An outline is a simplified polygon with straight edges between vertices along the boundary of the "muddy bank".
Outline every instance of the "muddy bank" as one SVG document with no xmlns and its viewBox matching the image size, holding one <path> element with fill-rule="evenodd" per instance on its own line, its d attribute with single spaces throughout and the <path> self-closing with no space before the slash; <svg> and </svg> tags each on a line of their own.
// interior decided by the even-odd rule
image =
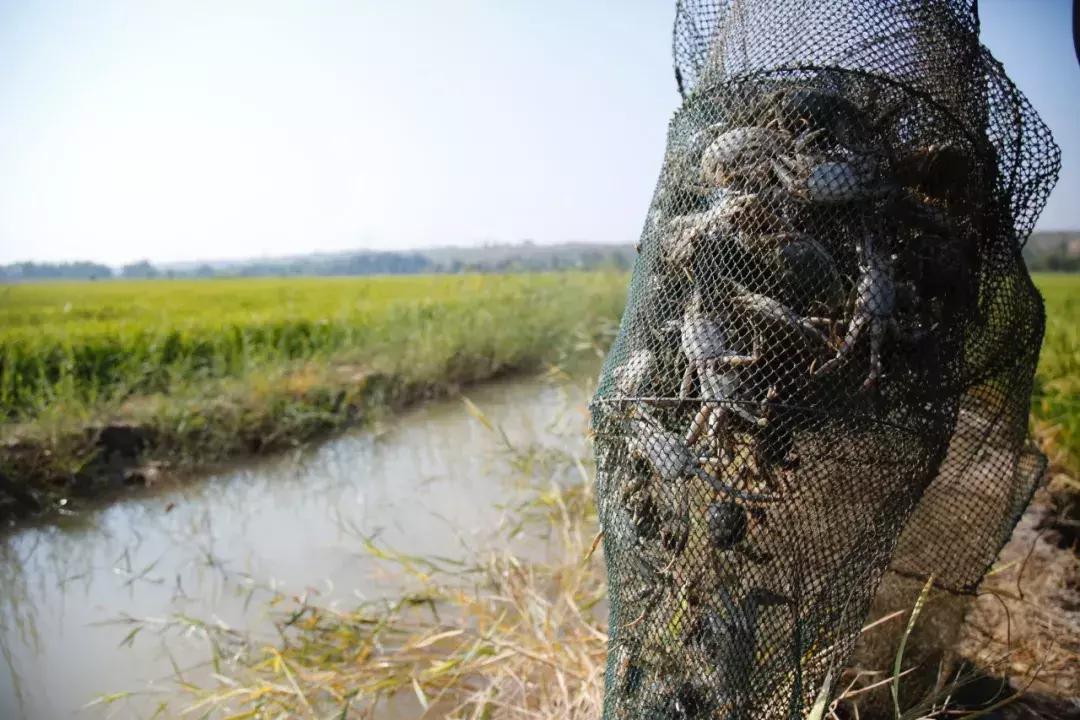
<svg viewBox="0 0 1080 720">
<path fill-rule="evenodd" d="M 1058 469 L 1035 495 L 994 565 L 973 596 L 931 591 L 906 642 L 899 696 L 913 700 L 947 691 L 950 712 L 986 711 L 989 718 L 1080 718 L 1080 547 L 1075 520 L 1080 497 L 1075 491 L 1076 481 Z M 840 704 L 841 718 L 893 718 L 891 679 L 897 650 L 905 632 L 907 615 L 922 591 L 923 581 L 889 572 L 878 591 L 870 618 L 843 681 L 853 684 L 849 700 Z M 957 677 L 963 682 L 948 692 Z M 871 621 L 890 618 L 876 625 Z"/>
<path fill-rule="evenodd" d="M 469 385 L 535 370 L 537 363 L 498 366 L 475 363 L 439 381 L 416 381 L 342 365 L 313 372 L 306 368 L 278 378 L 274 387 L 255 392 L 251 387 L 225 388 L 218 394 L 208 392 L 196 399 L 174 400 L 166 396 L 132 399 L 106 417 L 51 430 L 14 428 L 0 447 L 0 527 L 30 517 L 46 517 L 69 513 L 90 502 L 101 502 L 145 486 L 174 481 L 183 475 L 212 469 L 216 464 L 276 452 L 326 438 L 340 430 L 368 423 L 382 416 L 428 400 L 453 396 Z"/>
<path fill-rule="evenodd" d="M 1080 548 L 1075 521 L 1080 496 L 1072 488 L 1076 481 L 1059 472 L 1036 496 L 999 557 L 995 569 L 983 582 L 967 613 L 958 648 L 963 655 L 983 664 L 1004 661 L 1016 677 L 1031 677 L 1031 689 L 1064 697 L 1080 698 Z"/>
</svg>

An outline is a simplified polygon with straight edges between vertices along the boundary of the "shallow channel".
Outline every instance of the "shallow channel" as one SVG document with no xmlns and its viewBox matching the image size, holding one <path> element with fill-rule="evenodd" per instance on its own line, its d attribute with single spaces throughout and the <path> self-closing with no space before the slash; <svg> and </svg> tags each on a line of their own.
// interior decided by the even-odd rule
<svg viewBox="0 0 1080 720">
<path fill-rule="evenodd" d="M 248 634 L 270 632 L 266 603 L 258 601 L 270 586 L 290 595 L 317 595 L 319 604 L 346 604 L 393 594 L 400 580 L 380 570 L 363 549 L 364 536 L 407 553 L 460 557 L 492 540 L 506 504 L 523 495 L 530 481 L 512 461 L 501 436 L 468 411 L 462 399 L 434 402 L 403 413 L 376 428 L 346 433 L 319 446 L 245 464 L 179 485 L 141 493 L 56 524 L 26 527 L 0 540 L 0 717 L 4 720 L 151 716 L 161 702 L 176 698 L 175 668 L 203 667 L 210 654 L 207 641 L 196 633 L 140 631 L 133 637 L 129 617 L 165 622 L 180 615 L 228 625 Z M 554 445 L 574 453 L 584 452 L 583 421 L 588 390 L 574 382 L 532 378 L 491 383 L 465 393 L 516 448 Z M 115 703 L 84 706 L 103 694 L 125 691 L 138 693 Z"/>
</svg>

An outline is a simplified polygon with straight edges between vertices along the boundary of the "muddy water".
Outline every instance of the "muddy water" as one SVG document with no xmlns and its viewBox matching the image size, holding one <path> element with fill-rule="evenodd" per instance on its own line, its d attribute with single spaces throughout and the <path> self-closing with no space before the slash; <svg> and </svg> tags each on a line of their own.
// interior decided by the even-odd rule
<svg viewBox="0 0 1080 720">
<path fill-rule="evenodd" d="M 490 541 L 503 512 L 498 506 L 521 496 L 530 481 L 506 450 L 502 437 L 469 413 L 461 399 L 436 403 L 408 412 L 372 431 L 357 431 L 311 449 L 244 466 L 175 487 L 145 494 L 67 519 L 62 526 L 27 528 L 0 540 L 0 717 L 5 720 L 80 717 L 149 717 L 163 700 L 177 708 L 174 666 L 205 675 L 209 644 L 199 633 L 179 631 L 166 621 L 182 616 L 218 621 L 260 637 L 271 633 L 265 601 L 273 587 L 289 594 L 319 594 L 318 603 L 349 603 L 392 594 L 403 580 L 381 570 L 363 550 L 363 536 L 408 553 L 461 557 Z M 468 395 L 517 449 L 546 444 L 582 453 L 586 390 L 577 384 L 534 379 L 497 383 L 474 390 Z M 138 691 L 125 699 L 78 710 L 100 695 L 120 691 Z M 130 636 L 134 626 L 125 617 L 162 621 Z"/>
</svg>

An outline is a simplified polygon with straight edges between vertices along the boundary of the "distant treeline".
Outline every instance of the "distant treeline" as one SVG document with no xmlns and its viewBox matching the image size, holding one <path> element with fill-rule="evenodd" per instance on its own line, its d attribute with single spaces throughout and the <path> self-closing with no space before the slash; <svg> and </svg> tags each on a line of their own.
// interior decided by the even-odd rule
<svg viewBox="0 0 1080 720">
<path fill-rule="evenodd" d="M 1029 268 L 1034 271 L 1071 272 L 1080 272 L 1080 231 L 1059 231 L 1033 233 L 1024 249 L 1024 256 Z"/>
<path fill-rule="evenodd" d="M 608 268 L 626 270 L 632 267 L 636 255 L 632 246 L 580 242 L 551 245 L 541 245 L 526 241 L 518 244 L 493 244 L 471 247 L 444 247 L 412 252 L 364 251 L 231 261 L 155 265 L 145 260 L 114 269 L 102 264 L 89 262 L 47 263 L 23 262 L 0 266 L 0 282 L 16 282 L 70 279 L 74 280 L 223 277 L 391 275 L 427 273 L 492 272 L 534 272 L 570 269 L 590 270 Z M 1080 272 L 1080 231 L 1035 232 L 1024 247 L 1024 256 L 1031 271 Z"/>
<path fill-rule="evenodd" d="M 101 264 L 88 262 L 51 263 L 23 262 L 0 266 L 0 282 L 16 282 L 69 279 L 74 280 L 225 277 L 393 275 L 427 273 L 491 272 L 534 272 L 569 269 L 591 270 L 605 268 L 628 269 L 633 264 L 634 252 L 632 246 L 573 243 L 546 246 L 524 243 L 515 245 L 490 245 L 481 247 L 443 248 L 413 252 L 369 251 L 348 253 L 316 254 L 292 257 L 157 266 L 145 260 L 114 269 Z"/>
<path fill-rule="evenodd" d="M 93 279 L 114 277 L 113 270 L 107 266 L 90 262 L 47 263 L 21 262 L 0 266 L 0 281 L 22 281 L 68 279 Z"/>
</svg>

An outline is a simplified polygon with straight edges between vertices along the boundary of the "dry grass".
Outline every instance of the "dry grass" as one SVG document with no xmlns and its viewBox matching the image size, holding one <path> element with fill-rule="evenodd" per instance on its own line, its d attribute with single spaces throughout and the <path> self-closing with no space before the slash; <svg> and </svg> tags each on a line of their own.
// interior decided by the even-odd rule
<svg viewBox="0 0 1080 720">
<path fill-rule="evenodd" d="M 607 637 L 604 631 L 606 610 L 602 560 L 591 552 L 596 522 L 584 485 L 567 488 L 552 487 L 515 510 L 507 535 L 525 532 L 533 536 L 546 526 L 548 560 L 528 562 L 512 550 L 493 551 L 468 568 L 400 554 L 367 541 L 368 551 L 383 561 L 386 571 L 398 574 L 411 590 L 393 602 L 372 604 L 344 612 L 311 604 L 307 598 L 277 598 L 277 642 L 263 646 L 224 628 L 177 619 L 171 623 L 205 635 L 215 647 L 211 688 L 178 679 L 190 699 L 184 715 L 233 718 L 364 718 L 373 717 L 428 718 L 599 718 Z M 111 703 L 122 699 L 122 695 L 101 699 Z"/>
<path fill-rule="evenodd" d="M 987 577 L 980 589 L 982 594 L 974 601 L 967 616 L 959 646 L 964 653 L 982 662 L 1008 652 L 1010 669 L 1015 675 L 1039 671 L 1033 687 L 1044 692 L 1070 697 L 1080 697 L 1080 559 L 1075 546 L 1069 547 L 1070 540 L 1052 527 L 1056 498 L 1061 496 L 1066 476 L 1058 476 L 1039 493 L 1000 555 L 996 571 Z"/>
<path fill-rule="evenodd" d="M 546 464 L 577 466 L 583 482 L 534 491 L 529 500 L 509 510 L 497 548 L 462 565 L 400 554 L 369 539 L 364 542 L 386 571 L 400 576 L 408 591 L 395 600 L 344 610 L 323 607 L 306 598 L 274 597 L 277 639 L 259 643 L 228 629 L 181 619 L 171 621 L 212 640 L 214 671 L 205 682 L 178 677 L 186 698 L 183 716 L 227 718 L 448 718 L 498 720 L 600 718 L 606 645 L 606 589 L 587 461 L 553 448 L 509 449 L 519 465 L 542 473 Z M 922 585 L 891 576 L 879 594 L 855 658 L 841 678 L 841 696 L 822 711 L 831 719 L 965 717 L 952 707 L 952 699 L 985 673 L 1013 675 L 1015 686 L 1062 690 L 1047 680 L 1063 671 L 1066 655 L 1039 645 L 1045 634 L 1013 634 L 1006 643 L 974 638 L 972 627 L 981 615 L 966 602 L 944 594 L 922 592 Z M 1007 552 L 1002 565 L 989 582 L 1007 581 L 1014 564 Z M 979 667 L 963 660 L 954 647 L 979 660 Z M 965 625 L 962 618 L 969 613 L 976 619 Z M 1033 605 L 1041 601 L 1030 594 L 1026 601 Z"/>
</svg>

